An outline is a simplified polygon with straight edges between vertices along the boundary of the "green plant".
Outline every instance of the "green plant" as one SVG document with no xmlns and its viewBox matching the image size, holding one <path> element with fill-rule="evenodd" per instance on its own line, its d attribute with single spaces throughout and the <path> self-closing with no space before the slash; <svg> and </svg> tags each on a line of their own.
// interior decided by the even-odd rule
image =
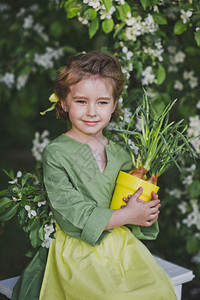
<svg viewBox="0 0 200 300">
<path fill-rule="evenodd" d="M 0 192 L 1 199 L 0 200 L 0 222 L 7 222 L 16 216 L 20 225 L 29 237 L 32 248 L 27 252 L 26 256 L 32 257 L 40 246 L 48 248 L 53 237 L 53 234 L 55 230 L 54 222 L 50 208 L 47 201 L 47 196 L 43 184 L 41 169 L 37 169 L 32 173 L 24 173 L 23 175 L 21 171 L 17 172 L 16 177 L 12 169 L 10 172 L 4 171 L 10 179 L 8 188 Z"/>
<path fill-rule="evenodd" d="M 194 157 L 198 154 L 197 153 L 191 142 L 196 137 L 188 138 L 187 135 L 187 126 L 183 124 L 184 119 L 177 122 L 173 121 L 169 122 L 170 112 L 177 100 L 174 101 L 166 106 L 159 116 L 149 101 L 146 93 L 145 93 L 142 100 L 142 104 L 139 105 L 128 124 L 123 124 L 121 128 L 120 125 L 117 129 L 113 128 L 113 131 L 117 131 L 123 139 L 132 157 L 134 170 L 131 171 L 130 174 L 142 179 L 146 179 L 149 183 L 157 184 L 157 178 L 171 167 L 175 165 L 179 170 L 181 172 L 178 162 L 188 153 Z M 135 117 L 139 121 L 141 132 L 135 127 Z M 145 177 L 147 173 L 148 179 Z"/>
</svg>

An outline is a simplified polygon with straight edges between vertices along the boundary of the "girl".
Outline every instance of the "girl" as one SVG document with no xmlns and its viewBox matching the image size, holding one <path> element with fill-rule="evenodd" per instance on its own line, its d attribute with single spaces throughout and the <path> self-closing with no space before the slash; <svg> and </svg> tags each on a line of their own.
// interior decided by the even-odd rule
<svg viewBox="0 0 200 300">
<path fill-rule="evenodd" d="M 70 121 L 72 128 L 48 144 L 44 152 L 43 159 L 44 180 L 51 208 L 57 224 L 55 238 L 50 247 L 39 299 L 44 300 L 134 300 L 151 300 L 162 299 L 171 300 L 176 299 L 171 281 L 154 259 L 148 250 L 137 238 L 155 239 L 158 232 L 157 222 L 160 204 L 157 194 L 153 193 L 151 202 L 146 203 L 139 199 L 143 189 L 139 189 L 134 195 L 124 199 L 127 204 L 123 209 L 114 210 L 108 209 L 119 170 L 128 171 L 132 168 L 132 161 L 130 155 L 120 146 L 106 138 L 103 134 L 103 130 L 108 124 L 111 118 L 118 114 L 117 102 L 123 90 L 124 80 L 120 65 L 116 58 L 101 52 L 92 52 L 78 55 L 71 59 L 65 68 L 60 71 L 55 89 L 55 94 L 58 99 L 56 106 L 57 117 Z"/>
</svg>

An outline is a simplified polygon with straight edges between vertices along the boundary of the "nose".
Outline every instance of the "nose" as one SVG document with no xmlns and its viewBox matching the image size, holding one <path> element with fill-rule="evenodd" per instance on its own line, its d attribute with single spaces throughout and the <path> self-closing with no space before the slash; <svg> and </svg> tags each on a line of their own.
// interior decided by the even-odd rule
<svg viewBox="0 0 200 300">
<path fill-rule="evenodd" d="M 86 115 L 91 117 L 95 117 L 96 115 L 96 105 L 93 103 L 88 103 L 87 108 Z"/>
</svg>

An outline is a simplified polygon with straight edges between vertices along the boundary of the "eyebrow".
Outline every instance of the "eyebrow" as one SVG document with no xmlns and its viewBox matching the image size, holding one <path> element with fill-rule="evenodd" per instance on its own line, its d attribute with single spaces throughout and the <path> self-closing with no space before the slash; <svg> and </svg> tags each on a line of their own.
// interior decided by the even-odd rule
<svg viewBox="0 0 200 300">
<path fill-rule="evenodd" d="M 73 99 L 89 99 L 87 97 L 83 96 L 79 95 L 81 96 L 73 96 Z M 111 100 L 111 98 L 109 97 L 99 97 L 98 100 Z"/>
</svg>

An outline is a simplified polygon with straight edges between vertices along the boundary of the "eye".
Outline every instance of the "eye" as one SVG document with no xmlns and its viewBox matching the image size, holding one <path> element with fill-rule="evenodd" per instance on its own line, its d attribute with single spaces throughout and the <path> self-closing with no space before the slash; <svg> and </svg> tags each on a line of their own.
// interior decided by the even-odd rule
<svg viewBox="0 0 200 300">
<path fill-rule="evenodd" d="M 108 103 L 108 102 L 103 100 L 101 101 L 99 101 L 98 104 L 103 105 L 109 104 Z"/>
<path fill-rule="evenodd" d="M 84 100 L 79 99 L 81 100 L 76 100 L 76 103 L 85 104 L 87 102 Z"/>
</svg>

